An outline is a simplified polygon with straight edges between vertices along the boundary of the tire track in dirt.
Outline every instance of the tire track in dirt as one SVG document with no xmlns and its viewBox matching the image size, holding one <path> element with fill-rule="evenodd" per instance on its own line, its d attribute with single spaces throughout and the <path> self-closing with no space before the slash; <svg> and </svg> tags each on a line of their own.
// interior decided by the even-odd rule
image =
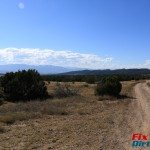
<svg viewBox="0 0 150 150">
<path fill-rule="evenodd" d="M 143 133 L 148 134 L 150 133 L 150 89 L 147 84 L 148 80 L 147 82 L 137 84 L 135 87 L 135 97 L 137 98 L 138 106 L 139 109 L 136 111 L 140 111 L 142 118 L 142 124 L 141 129 Z"/>
</svg>

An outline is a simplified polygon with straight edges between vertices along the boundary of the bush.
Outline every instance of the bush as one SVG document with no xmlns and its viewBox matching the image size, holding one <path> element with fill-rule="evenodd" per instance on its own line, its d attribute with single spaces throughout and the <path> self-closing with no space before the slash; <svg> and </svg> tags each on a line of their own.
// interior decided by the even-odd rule
<svg viewBox="0 0 150 150">
<path fill-rule="evenodd" d="M 103 96 L 103 95 L 118 96 L 121 91 L 122 87 L 122 85 L 119 81 L 117 77 L 104 77 L 97 85 L 96 90 L 96 94 L 99 95 Z"/>
<path fill-rule="evenodd" d="M 4 93 L 1 87 L 0 88 L 0 107 L 3 103 L 4 97 Z"/>
<path fill-rule="evenodd" d="M 6 129 L 2 126 L 0 126 L 0 134 L 2 134 L 6 132 Z"/>
<path fill-rule="evenodd" d="M 149 82 L 147 84 L 150 88 L 150 82 Z"/>
<path fill-rule="evenodd" d="M 45 98 L 48 94 L 47 93 L 47 89 L 44 82 L 41 77 L 39 73 L 35 70 L 27 70 L 29 71 L 24 70 L 23 71 L 19 71 L 14 73 L 13 72 L 9 73 L 6 73 L 5 76 L 1 77 L 1 85 L 3 89 L 3 91 L 7 100 L 11 100 L 13 102 L 22 100 L 24 101 L 36 99 L 41 99 Z"/>
<path fill-rule="evenodd" d="M 91 84 L 95 84 L 95 79 L 96 81 L 95 76 L 87 76 L 86 79 L 86 83 Z"/>
<path fill-rule="evenodd" d="M 69 85 L 60 85 L 58 82 L 57 84 L 54 92 L 54 96 L 59 97 L 57 98 L 68 97 L 78 95 L 78 90 L 74 89 L 69 87 Z"/>
</svg>

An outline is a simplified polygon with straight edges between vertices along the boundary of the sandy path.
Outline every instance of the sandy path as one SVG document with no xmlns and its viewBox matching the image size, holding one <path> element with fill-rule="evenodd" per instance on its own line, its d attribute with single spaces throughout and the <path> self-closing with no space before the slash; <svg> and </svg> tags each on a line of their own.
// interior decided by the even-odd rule
<svg viewBox="0 0 150 150">
<path fill-rule="evenodd" d="M 135 86 L 135 95 L 138 101 L 138 108 L 142 108 L 141 109 L 137 111 L 140 111 L 142 118 L 142 123 L 141 130 L 143 131 L 143 135 L 145 132 L 145 134 L 149 134 L 150 132 L 150 89 L 147 84 L 147 82 L 143 83 L 140 83 Z"/>
</svg>

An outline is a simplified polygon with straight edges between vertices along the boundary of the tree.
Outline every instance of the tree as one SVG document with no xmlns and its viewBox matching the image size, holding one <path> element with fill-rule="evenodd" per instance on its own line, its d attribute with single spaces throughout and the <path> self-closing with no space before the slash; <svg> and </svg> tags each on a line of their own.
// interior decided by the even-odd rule
<svg viewBox="0 0 150 150">
<path fill-rule="evenodd" d="M 88 84 L 95 84 L 96 77 L 93 75 L 89 75 L 91 76 L 86 76 L 85 79 Z"/>
<path fill-rule="evenodd" d="M 13 72 L 7 73 L 2 77 L 1 78 L 1 85 L 6 98 L 7 99 L 11 101 L 18 101 L 22 100 L 25 101 L 37 99 L 43 99 L 48 95 L 46 86 L 39 73 L 35 70 L 27 70 L 29 71 L 24 70 L 23 71 L 19 71 L 14 73 Z"/>
<path fill-rule="evenodd" d="M 97 84 L 96 90 L 96 94 L 99 95 L 103 96 L 104 95 L 118 96 L 121 91 L 122 87 L 122 85 L 119 81 L 117 77 L 113 76 L 114 77 L 103 77 L 101 81 Z"/>
</svg>

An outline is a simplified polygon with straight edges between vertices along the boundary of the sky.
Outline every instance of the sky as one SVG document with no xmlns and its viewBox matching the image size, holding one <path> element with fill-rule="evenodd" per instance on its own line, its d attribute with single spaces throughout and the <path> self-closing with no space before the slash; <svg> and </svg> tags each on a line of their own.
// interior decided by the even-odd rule
<svg viewBox="0 0 150 150">
<path fill-rule="evenodd" d="M 0 64 L 16 64 L 49 65 L 54 65 L 66 67 L 75 67 L 82 68 L 101 69 L 132 68 L 150 68 L 150 0 L 0 0 Z"/>
</svg>

